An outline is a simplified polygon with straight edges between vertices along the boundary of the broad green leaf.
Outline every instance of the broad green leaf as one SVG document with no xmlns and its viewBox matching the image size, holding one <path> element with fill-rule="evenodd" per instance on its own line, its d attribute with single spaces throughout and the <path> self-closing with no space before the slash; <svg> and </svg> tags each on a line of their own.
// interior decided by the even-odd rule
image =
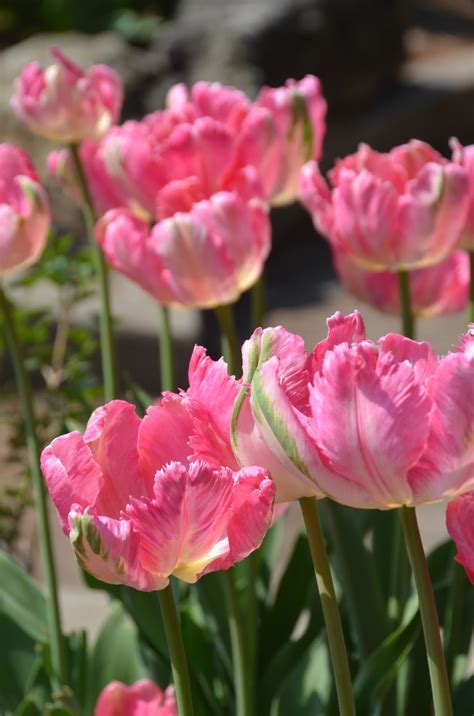
<svg viewBox="0 0 474 716">
<path fill-rule="evenodd" d="M 24 631 L 18 625 L 15 621 L 5 614 L 0 614 L 0 713 L 12 711 L 17 708 L 25 696 L 31 672 L 35 664 L 37 657 L 34 640 Z"/>
<path fill-rule="evenodd" d="M 138 636 L 136 627 L 127 616 L 120 603 L 114 602 L 97 638 L 89 661 L 88 680 L 88 707 L 91 711 L 99 693 L 111 680 L 119 680 L 125 683 L 130 684 L 140 679 L 148 676 L 139 652 Z"/>
<path fill-rule="evenodd" d="M 319 506 L 333 547 L 335 562 L 340 574 L 344 603 L 347 607 L 350 625 L 353 629 L 355 642 L 362 660 L 366 658 L 382 641 L 386 637 L 389 630 L 384 601 L 373 555 L 364 545 L 364 534 L 357 519 L 358 511 L 337 504 L 329 500 L 323 500 Z"/>
<path fill-rule="evenodd" d="M 379 709 L 381 701 L 392 685 L 400 667 L 411 651 L 420 633 L 421 627 L 418 611 L 411 618 L 387 637 L 379 647 L 363 662 L 354 682 L 354 691 L 358 713 L 368 716 Z"/>
<path fill-rule="evenodd" d="M 46 601 L 44 596 L 35 581 L 30 578 L 23 569 L 16 564 L 5 552 L 0 551 L 0 615 L 5 615 L 11 619 L 27 634 L 35 641 L 43 641 L 47 639 L 47 628 Z"/>
</svg>

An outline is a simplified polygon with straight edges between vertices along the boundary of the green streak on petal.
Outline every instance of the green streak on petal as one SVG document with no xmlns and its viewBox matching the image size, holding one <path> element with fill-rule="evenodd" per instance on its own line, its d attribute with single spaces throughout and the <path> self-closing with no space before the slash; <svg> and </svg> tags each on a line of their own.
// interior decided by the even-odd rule
<svg viewBox="0 0 474 716">
<path fill-rule="evenodd" d="M 298 450 L 296 442 L 287 430 L 284 422 L 273 408 L 272 403 L 265 391 L 261 380 L 259 371 L 257 371 L 254 376 L 252 383 L 252 408 L 255 419 L 260 425 L 265 420 L 288 458 L 297 468 L 300 472 L 312 480 L 310 471 L 304 460 Z"/>
<path fill-rule="evenodd" d="M 82 518 L 82 525 L 85 536 L 92 550 L 95 554 L 100 555 L 101 542 L 99 533 L 93 525 L 90 516 L 85 513 Z"/>
</svg>

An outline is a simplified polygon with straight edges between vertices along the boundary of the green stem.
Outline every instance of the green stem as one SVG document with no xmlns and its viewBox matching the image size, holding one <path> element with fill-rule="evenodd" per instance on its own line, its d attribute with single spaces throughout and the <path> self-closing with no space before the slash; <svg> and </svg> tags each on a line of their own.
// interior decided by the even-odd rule
<svg viewBox="0 0 474 716">
<path fill-rule="evenodd" d="M 169 307 L 160 304 L 161 323 L 160 328 L 160 378 L 161 390 L 172 391 L 176 389 L 175 362 L 175 355 L 173 339 L 170 321 Z"/>
<path fill-rule="evenodd" d="M 169 584 L 166 588 L 158 592 L 161 610 L 171 663 L 179 716 L 193 716 L 194 712 L 192 698 L 189 674 L 179 619 L 173 594 L 171 584 Z"/>
<path fill-rule="evenodd" d="M 234 573 L 232 569 L 222 572 L 225 582 L 229 617 L 229 627 L 231 642 L 234 676 L 234 680 L 236 704 L 236 716 L 252 716 L 253 712 L 252 691 L 251 693 L 250 682 L 247 677 L 246 652 L 245 636 L 241 612 L 239 605 Z"/>
<path fill-rule="evenodd" d="M 39 543 L 43 569 L 47 587 L 47 612 L 52 662 L 54 671 L 57 681 L 55 688 L 67 683 L 65 655 L 61 623 L 57 581 L 48 513 L 46 493 L 43 478 L 40 467 L 40 452 L 36 429 L 36 422 L 29 378 L 25 368 L 11 305 L 0 285 L 0 306 L 3 316 L 6 339 L 14 368 L 25 428 L 27 447 L 35 494 L 35 505 L 38 523 Z"/>
<path fill-rule="evenodd" d="M 399 513 L 412 570 L 418 595 L 421 618 L 423 629 L 432 689 L 435 716 L 453 716 L 449 683 L 440 632 L 438 617 L 431 580 L 418 526 L 415 509 L 411 507 L 400 507 Z"/>
<path fill-rule="evenodd" d="M 469 256 L 470 266 L 470 281 L 469 298 L 468 319 L 469 323 L 474 323 L 474 249 L 468 252 Z"/>
<path fill-rule="evenodd" d="M 251 329 L 254 330 L 255 328 L 264 326 L 265 305 L 265 275 L 263 272 L 251 289 Z"/>
<path fill-rule="evenodd" d="M 399 294 L 402 323 L 402 332 L 404 336 L 414 339 L 415 335 L 415 321 L 411 306 L 411 300 L 409 278 L 409 272 L 401 269 L 398 273 Z"/>
<path fill-rule="evenodd" d="M 221 334 L 222 350 L 228 366 L 228 370 L 230 374 L 240 378 L 241 372 L 241 356 L 240 345 L 238 340 L 236 331 L 232 305 L 228 304 L 219 306 L 214 309 L 219 325 Z"/>
<path fill-rule="evenodd" d="M 348 659 L 342 627 L 341 620 L 324 539 L 317 509 L 316 497 L 306 497 L 299 500 L 305 525 L 314 568 L 317 585 L 321 600 L 333 670 L 339 706 L 340 716 L 355 716 L 355 707 Z"/>
<path fill-rule="evenodd" d="M 255 550 L 246 560 L 248 579 L 246 592 L 247 600 L 246 621 L 247 627 L 246 631 L 247 653 L 247 675 L 252 702 L 254 706 L 256 694 L 256 673 L 258 642 L 257 638 L 258 630 L 258 612 L 257 585 L 260 563 L 260 550 Z"/>
<path fill-rule="evenodd" d="M 117 397 L 118 390 L 115 349 L 109 290 L 108 269 L 102 250 L 95 240 L 95 226 L 96 218 L 93 200 L 87 182 L 80 158 L 78 145 L 71 144 L 70 149 L 77 177 L 78 184 L 82 195 L 82 209 L 92 252 L 101 303 L 100 320 L 100 340 L 105 400 L 110 401 Z"/>
</svg>

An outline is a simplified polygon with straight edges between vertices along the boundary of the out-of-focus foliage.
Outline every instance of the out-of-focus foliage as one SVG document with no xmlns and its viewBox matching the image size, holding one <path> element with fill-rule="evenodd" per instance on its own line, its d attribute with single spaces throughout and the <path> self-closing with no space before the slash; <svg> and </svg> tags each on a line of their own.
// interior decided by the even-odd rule
<svg viewBox="0 0 474 716">
<path fill-rule="evenodd" d="M 73 31 L 93 33 L 109 30 L 122 35 L 129 41 L 140 44 L 144 44 L 154 37 L 162 20 L 173 15 L 177 0 L 99 0 L 24 0 L 2 0 L 0 7 L 0 46 L 5 46 L 38 32 L 58 32 Z"/>
</svg>

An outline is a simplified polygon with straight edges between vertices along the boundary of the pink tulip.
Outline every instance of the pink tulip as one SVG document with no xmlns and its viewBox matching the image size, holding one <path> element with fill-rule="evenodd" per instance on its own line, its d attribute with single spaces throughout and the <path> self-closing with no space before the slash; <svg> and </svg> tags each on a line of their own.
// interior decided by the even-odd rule
<svg viewBox="0 0 474 716">
<path fill-rule="evenodd" d="M 251 103 L 248 97 L 238 89 L 215 82 L 211 83 L 200 81 L 192 86 L 191 91 L 182 83 L 173 86 L 168 93 L 167 97 L 166 106 L 180 121 L 192 123 L 197 119 L 207 117 L 219 122 L 232 132 L 239 131 L 243 122 L 251 107 Z"/>
<path fill-rule="evenodd" d="M 461 165 L 467 173 L 469 185 L 469 206 L 466 219 L 461 238 L 461 246 L 467 250 L 474 251 L 474 144 L 464 147 L 454 138 L 450 142 L 453 152 L 452 161 L 457 164 Z"/>
<path fill-rule="evenodd" d="M 235 192 L 220 192 L 203 201 L 199 201 L 199 190 L 193 183 L 182 181 L 168 186 L 166 200 L 174 209 L 172 217 L 161 221 L 150 230 L 148 224 L 126 210 L 115 210 L 106 214 L 98 224 L 97 238 L 110 264 L 136 282 L 163 304 L 192 307 L 209 308 L 235 301 L 241 293 L 253 285 L 260 275 L 270 248 L 270 224 L 265 208 L 257 198 L 247 201 Z"/>
<path fill-rule="evenodd" d="M 111 682 L 100 692 L 94 711 L 94 716 L 178 716 L 173 687 L 169 687 L 163 692 L 155 683 L 148 679 L 143 679 L 130 686 L 118 681 Z"/>
<path fill-rule="evenodd" d="M 261 131 L 268 141 L 263 144 L 265 150 L 256 162 L 267 195 L 274 206 L 291 204 L 297 199 L 299 177 L 302 166 L 311 159 L 319 161 L 322 155 L 323 142 L 326 131 L 325 121 L 327 105 L 322 93 L 319 79 L 312 75 L 307 75 L 301 80 L 288 79 L 284 86 L 277 88 L 264 87 L 260 92 L 255 103 L 256 108 L 268 112 L 275 130 L 269 131 L 269 119 L 263 115 L 255 121 L 252 142 L 254 146 Z"/>
<path fill-rule="evenodd" d="M 474 431 L 474 334 L 465 335 L 460 350 L 439 359 L 427 343 L 418 342 L 393 334 L 381 338 L 378 346 L 365 338 L 364 324 L 359 312 L 346 317 L 338 313 L 328 320 L 329 331 L 327 339 L 317 344 L 310 354 L 305 353 L 301 338 L 280 328 L 258 329 L 244 347 L 244 382 L 250 383 L 250 397 L 233 423 L 233 442 L 240 464 L 262 451 L 262 441 L 287 472 L 276 475 L 267 463 L 277 487 L 276 501 L 292 500 L 321 493 L 349 506 L 381 509 L 432 502 L 456 495 L 474 487 L 474 442 L 465 438 Z"/>
<path fill-rule="evenodd" d="M 411 306 L 415 316 L 424 317 L 434 317 L 463 311 L 467 305 L 470 275 L 468 253 L 458 249 L 441 262 L 434 266 L 409 272 Z M 339 279 L 346 290 L 357 298 L 384 312 L 399 315 L 400 311 L 399 289 L 396 274 L 389 271 L 376 272 L 367 270 L 353 262 L 343 251 L 333 251 L 333 259 Z"/>
<path fill-rule="evenodd" d="M 118 75 L 109 67 L 102 65 L 94 65 L 86 72 L 69 60 L 58 49 L 54 48 L 50 51 L 56 62 L 45 69 L 35 62 L 26 65 L 16 82 L 14 95 L 11 101 L 12 106 L 18 117 L 27 124 L 32 131 L 51 140 L 66 143 L 76 143 L 88 138 L 100 138 L 119 117 L 123 99 L 123 87 Z"/>
<path fill-rule="evenodd" d="M 203 420 L 205 408 L 200 409 L 198 392 L 190 390 L 189 394 L 177 395 L 166 393 L 159 404 L 148 409 L 146 417 L 142 420 L 136 415 L 134 406 L 124 401 L 112 401 L 94 412 L 84 434 L 73 432 L 57 438 L 42 452 L 42 468 L 64 532 L 68 535 L 81 565 L 100 580 L 114 584 L 121 583 L 146 591 L 166 588 L 171 574 L 191 584 L 208 572 L 229 568 L 259 546 L 271 520 L 274 486 L 265 469 L 253 466 L 235 472 L 220 461 L 221 449 L 210 448 L 207 461 L 193 459 L 193 436 L 199 442 L 199 429 L 195 430 L 195 423 Z"/>
<path fill-rule="evenodd" d="M 7 144 L 0 144 L 0 275 L 27 267 L 38 260 L 46 245 L 50 224 L 50 215 L 47 197 L 25 152 L 15 146 Z"/>
<path fill-rule="evenodd" d="M 361 145 L 357 153 L 339 161 L 329 175 L 330 185 L 326 184 L 315 163 L 309 163 L 303 168 L 300 183 L 300 198 L 312 215 L 316 229 L 328 238 L 335 249 L 345 252 L 353 261 L 370 270 L 409 270 L 431 266 L 441 261 L 458 246 L 468 207 L 469 196 L 467 173 L 462 167 L 444 160 L 427 144 L 414 140 L 408 144 L 397 147 L 387 154 L 376 152 L 366 145 Z"/>
<path fill-rule="evenodd" d="M 446 516 L 447 528 L 453 540 L 455 541 L 457 549 L 456 561 L 463 565 L 470 580 L 474 585 L 474 492 L 471 492 L 460 496 L 448 504 Z"/>
</svg>

